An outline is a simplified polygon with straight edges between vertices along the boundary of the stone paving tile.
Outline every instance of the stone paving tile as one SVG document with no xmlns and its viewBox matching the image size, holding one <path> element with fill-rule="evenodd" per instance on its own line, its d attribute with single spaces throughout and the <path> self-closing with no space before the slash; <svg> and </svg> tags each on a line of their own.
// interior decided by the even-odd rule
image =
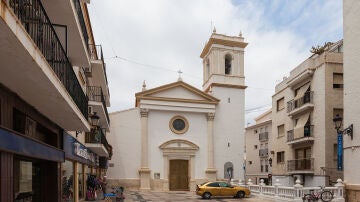
<svg viewBox="0 0 360 202">
<path fill-rule="evenodd" d="M 125 191 L 125 195 L 126 197 L 125 202 L 182 202 L 180 201 L 187 202 L 203 202 L 207 201 L 222 202 L 240 201 L 249 202 L 257 202 L 255 201 L 264 202 L 276 202 L 271 200 L 267 199 L 260 198 L 256 196 L 252 196 L 247 198 L 241 199 L 234 198 L 228 197 L 214 197 L 210 200 L 205 200 L 201 199 L 201 197 L 196 195 L 194 192 L 165 192 L 145 191 L 131 190 L 127 190 Z"/>
</svg>

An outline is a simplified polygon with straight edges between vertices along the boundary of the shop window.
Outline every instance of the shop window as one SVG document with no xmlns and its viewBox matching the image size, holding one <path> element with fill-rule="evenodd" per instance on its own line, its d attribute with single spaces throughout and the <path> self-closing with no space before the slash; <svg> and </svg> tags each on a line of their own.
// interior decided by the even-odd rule
<svg viewBox="0 0 360 202">
<path fill-rule="evenodd" d="M 283 97 L 278 100 L 277 101 L 277 111 L 279 111 L 283 109 L 284 109 L 285 106 L 284 101 L 284 97 Z"/>
<path fill-rule="evenodd" d="M 41 191 L 40 186 L 41 188 L 40 177 L 40 167 L 38 163 L 34 163 L 30 161 L 26 161 L 17 159 L 14 159 L 14 195 L 15 201 L 41 201 Z"/>
<path fill-rule="evenodd" d="M 74 175 L 73 177 L 74 171 L 74 163 L 71 161 L 66 160 L 63 164 L 62 162 L 62 200 L 63 202 L 68 201 L 74 201 L 74 192 L 73 194 L 74 188 Z"/>
<path fill-rule="evenodd" d="M 277 152 L 277 163 L 284 163 L 285 161 L 285 152 L 283 151 L 281 152 Z"/>
<path fill-rule="evenodd" d="M 341 73 L 333 73 L 333 88 L 343 89 L 342 88 L 344 87 L 343 80 L 343 74 Z"/>
<path fill-rule="evenodd" d="M 83 166 L 84 165 L 80 164 L 79 163 L 77 172 L 78 176 L 78 188 L 79 192 L 78 195 L 79 199 L 85 198 L 84 197 L 84 187 L 85 189 L 84 181 L 83 170 Z"/>
</svg>

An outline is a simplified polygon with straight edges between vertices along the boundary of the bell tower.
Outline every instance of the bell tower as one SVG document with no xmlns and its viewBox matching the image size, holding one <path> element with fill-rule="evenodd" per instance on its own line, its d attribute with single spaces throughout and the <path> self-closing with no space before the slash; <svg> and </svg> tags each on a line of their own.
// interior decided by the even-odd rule
<svg viewBox="0 0 360 202">
<path fill-rule="evenodd" d="M 228 36 L 220 34 L 217 34 L 215 28 L 209 40 L 205 46 L 200 56 L 203 60 L 203 90 L 208 91 L 211 85 L 219 85 L 223 84 L 228 85 L 237 85 L 244 86 L 244 50 L 248 43 L 245 43 L 241 33 L 237 36 Z"/>
<path fill-rule="evenodd" d="M 243 164 L 244 133 L 245 113 L 245 91 L 244 60 L 244 50 L 247 44 L 241 34 L 238 36 L 229 36 L 221 34 L 217 34 L 215 28 L 209 40 L 206 44 L 200 56 L 203 60 L 203 90 L 220 100 L 213 116 L 213 131 L 208 134 L 212 134 L 209 145 L 210 151 L 208 155 L 210 159 L 213 159 L 213 167 L 207 168 L 205 172 L 208 179 L 242 179 L 244 175 Z"/>
</svg>

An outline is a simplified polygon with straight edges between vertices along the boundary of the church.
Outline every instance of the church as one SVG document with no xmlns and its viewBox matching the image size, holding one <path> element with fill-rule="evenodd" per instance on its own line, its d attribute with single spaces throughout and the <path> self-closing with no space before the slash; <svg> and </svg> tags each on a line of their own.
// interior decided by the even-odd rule
<svg viewBox="0 0 360 202">
<path fill-rule="evenodd" d="M 244 51 L 247 44 L 241 34 L 237 36 L 228 36 L 219 34 L 214 31 L 200 54 L 203 63 L 203 90 L 198 89 L 182 81 L 180 77 L 178 81 L 147 90 L 144 82 L 142 92 L 136 93 L 135 107 L 124 111 L 110 113 L 111 127 L 108 139 L 114 147 L 114 153 L 109 165 L 107 173 L 109 184 L 118 184 L 125 187 L 146 190 L 170 191 L 175 190 L 195 190 L 197 184 L 207 181 L 237 179 L 243 179 L 244 173 L 243 167 L 244 157 L 244 110 L 245 96 Z"/>
</svg>

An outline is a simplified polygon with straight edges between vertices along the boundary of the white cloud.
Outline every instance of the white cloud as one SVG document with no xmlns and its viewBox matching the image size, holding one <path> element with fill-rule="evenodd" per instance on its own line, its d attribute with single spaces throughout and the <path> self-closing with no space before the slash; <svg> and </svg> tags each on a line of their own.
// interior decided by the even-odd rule
<svg viewBox="0 0 360 202">
<path fill-rule="evenodd" d="M 277 0 L 268 5 L 264 5 L 259 1 L 244 1 L 235 6 L 231 0 L 199 0 L 193 1 L 179 0 L 175 1 L 163 0 L 142 1 L 138 0 L 93 0 L 89 6 L 89 10 L 96 42 L 102 44 L 107 64 L 107 68 L 111 97 L 111 111 L 126 109 L 134 106 L 135 99 L 134 94 L 141 90 L 142 81 L 146 79 L 147 87 L 151 88 L 175 81 L 179 75 L 175 72 L 180 69 L 184 72 L 182 76 L 184 81 L 201 89 L 202 81 L 202 64 L 199 56 L 205 43 L 211 33 L 210 22 L 214 23 L 218 32 L 230 35 L 237 35 L 241 30 L 245 39 L 249 43 L 245 55 L 245 69 L 246 83 L 249 87 L 246 91 L 246 109 L 271 104 L 271 99 L 276 81 L 280 79 L 309 55 L 309 38 L 327 37 L 327 30 L 335 36 L 342 21 L 337 19 L 338 12 L 328 13 L 338 5 L 332 1 L 325 5 L 314 4 L 312 11 L 302 1 L 298 1 L 292 5 L 290 1 L 283 5 Z M 314 36 L 302 36 L 295 28 L 299 26 L 303 26 L 306 21 L 314 20 L 308 12 L 318 12 L 319 20 L 323 20 L 321 30 L 315 30 Z M 273 16 L 278 12 L 280 17 L 286 17 L 289 12 L 300 13 L 296 10 L 296 6 L 304 7 L 302 14 L 290 23 L 288 28 L 283 26 L 276 27 L 279 23 L 271 21 L 268 17 Z M 152 67 L 136 64 L 119 59 L 109 57 L 117 56 L 158 67 Z M 250 122 L 255 113 L 248 113 L 246 122 Z M 309 25 L 319 25 L 316 22 Z"/>
</svg>

